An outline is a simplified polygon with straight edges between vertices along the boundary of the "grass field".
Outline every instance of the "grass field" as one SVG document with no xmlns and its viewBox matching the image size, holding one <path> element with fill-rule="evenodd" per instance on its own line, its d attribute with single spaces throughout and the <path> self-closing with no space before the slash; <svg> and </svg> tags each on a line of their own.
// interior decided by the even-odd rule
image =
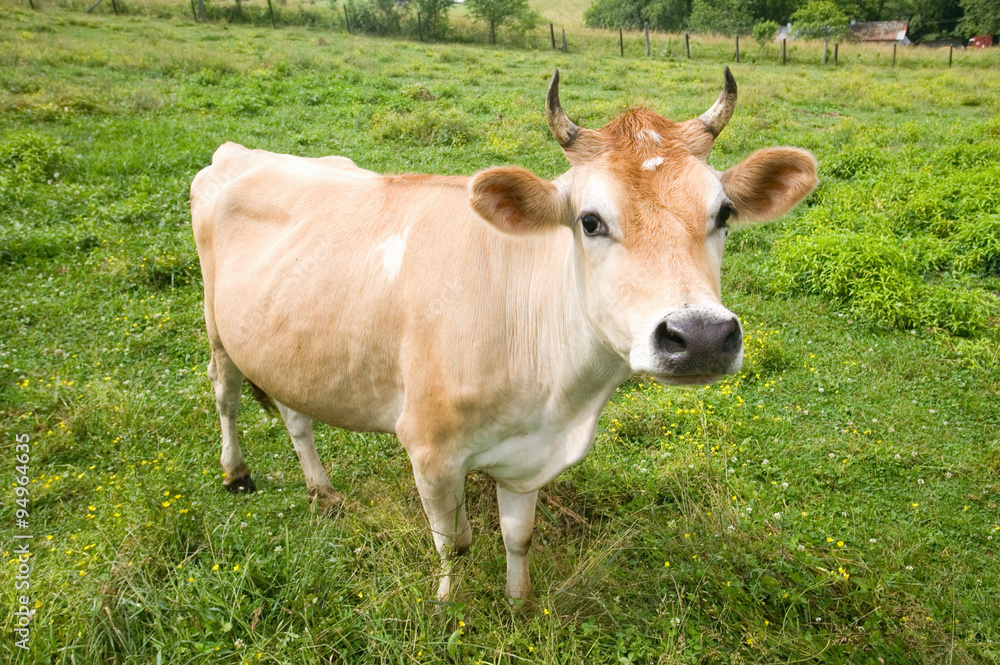
<svg viewBox="0 0 1000 665">
<path fill-rule="evenodd" d="M 317 428 L 318 446 L 332 480 L 357 506 L 334 519 L 311 509 L 296 458 L 282 426 L 247 398 L 241 414 L 244 448 L 260 491 L 235 498 L 220 486 L 218 422 L 205 369 L 209 356 L 202 319 L 200 278 L 187 207 L 189 182 L 222 141 L 311 156 L 342 154 L 373 170 L 469 174 L 490 165 L 516 163 L 551 179 L 568 168 L 542 117 L 545 88 L 555 65 L 563 72 L 562 104 L 580 125 L 598 126 L 638 99 L 679 120 L 702 113 L 720 92 L 723 60 L 589 58 L 604 36 L 582 45 L 585 54 L 361 38 L 326 30 L 193 23 L 181 17 L 86 15 L 50 7 L 39 13 L 5 3 L 0 35 L 0 415 L 3 487 L 0 593 L 4 606 L 0 659 L 12 663 L 1000 663 L 1000 508 L 1000 455 L 998 294 L 1000 278 L 1000 82 L 986 57 L 959 68 L 737 64 L 740 104 L 710 161 L 722 169 L 761 147 L 785 143 L 813 150 L 821 163 L 821 187 L 791 217 L 731 236 L 723 272 L 724 301 L 741 318 L 748 337 L 743 373 L 703 390 L 666 389 L 640 377 L 622 387 L 605 411 L 593 453 L 547 488 L 537 515 L 532 570 L 538 609 L 509 608 L 503 594 L 505 565 L 492 487 L 482 475 L 470 479 L 469 514 L 477 537 L 461 564 L 462 602 L 434 604 L 436 557 L 405 455 L 393 437 Z M 16 647 L 18 550 L 30 544 L 30 649 Z M 25 527 L 17 526 L 16 486 L 23 474 L 31 488 Z M 29 442 L 28 464 L 20 464 L 16 444 Z"/>
</svg>

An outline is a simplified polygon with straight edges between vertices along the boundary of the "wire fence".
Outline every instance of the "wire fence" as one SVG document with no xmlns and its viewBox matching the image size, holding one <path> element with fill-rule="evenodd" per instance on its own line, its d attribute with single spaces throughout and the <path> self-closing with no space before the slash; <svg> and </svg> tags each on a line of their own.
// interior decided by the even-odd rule
<svg viewBox="0 0 1000 665">
<path fill-rule="evenodd" d="M 352 13 L 348 3 L 308 4 L 289 4 L 289 0 L 229 0 L 225 2 L 210 2 L 206 0 L 61 0 L 47 4 L 93 13 L 144 15 L 187 18 L 197 22 L 247 24 L 276 29 L 287 26 L 300 26 L 319 30 L 448 43 L 494 45 L 498 48 L 550 50 L 600 57 L 646 58 L 673 61 L 699 61 L 839 67 L 860 65 L 883 67 L 953 67 L 1000 68 L 1000 48 L 963 48 L 952 45 L 928 47 L 895 43 L 785 40 L 759 44 L 745 36 L 728 37 L 687 33 L 660 33 L 646 28 L 640 31 L 629 30 L 571 29 L 546 21 L 533 30 L 506 34 L 501 30 L 465 18 L 452 22 L 444 38 L 432 36 L 426 28 L 426 19 L 417 11 L 403 9 L 391 24 L 380 25 L 369 21 L 362 25 Z M 43 12 L 46 5 L 42 0 L 25 0 L 32 9 Z"/>
</svg>

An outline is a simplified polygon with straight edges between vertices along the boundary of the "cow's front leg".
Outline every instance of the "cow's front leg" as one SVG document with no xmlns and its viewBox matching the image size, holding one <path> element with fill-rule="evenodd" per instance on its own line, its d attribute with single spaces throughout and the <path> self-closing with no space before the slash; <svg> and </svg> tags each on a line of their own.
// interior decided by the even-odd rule
<svg viewBox="0 0 1000 665">
<path fill-rule="evenodd" d="M 292 442 L 303 472 L 308 494 L 320 505 L 326 508 L 333 508 L 343 504 L 344 496 L 334 489 L 316 450 L 312 419 L 280 403 L 276 403 Z"/>
<path fill-rule="evenodd" d="M 454 461 L 449 461 L 440 456 L 426 457 L 410 454 L 417 488 L 428 519 L 436 548 L 441 558 L 441 577 L 438 592 L 438 599 L 443 601 L 454 597 L 457 587 L 454 570 L 455 559 L 467 550 L 471 542 L 471 528 L 466 514 L 465 497 L 466 470 Z"/>
<path fill-rule="evenodd" d="M 213 344 L 211 361 L 206 371 L 213 384 L 217 408 L 220 418 L 222 438 L 222 447 L 220 461 L 224 474 L 224 487 L 231 492 L 254 492 L 255 487 L 238 441 L 237 418 L 244 376 L 231 360 L 221 345 Z"/>
<path fill-rule="evenodd" d="M 537 491 L 525 494 L 517 493 L 505 489 L 498 483 L 496 487 L 501 529 L 506 551 L 507 574 L 506 593 L 512 599 L 527 600 L 531 593 L 531 583 L 527 556 L 532 539 Z"/>
</svg>

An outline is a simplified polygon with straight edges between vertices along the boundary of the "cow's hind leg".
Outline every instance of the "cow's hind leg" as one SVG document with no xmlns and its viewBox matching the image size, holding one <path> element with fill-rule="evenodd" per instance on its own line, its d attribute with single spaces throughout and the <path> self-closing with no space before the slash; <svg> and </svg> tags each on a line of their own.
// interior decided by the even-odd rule
<svg viewBox="0 0 1000 665">
<path fill-rule="evenodd" d="M 331 508 L 343 505 L 344 496 L 334 489 L 316 450 L 312 419 L 280 403 L 276 403 L 292 442 L 304 474 L 308 494 L 321 506 Z"/>
<path fill-rule="evenodd" d="M 430 525 L 435 546 L 441 558 L 440 582 L 438 592 L 438 600 L 453 599 L 457 588 L 454 569 L 456 557 L 466 552 L 471 542 L 472 531 L 467 516 L 465 502 L 465 488 L 466 470 L 453 460 L 448 460 L 441 456 L 422 457 L 410 454 L 417 488 Z"/>
<path fill-rule="evenodd" d="M 222 448 L 220 461 L 224 474 L 224 486 L 228 491 L 236 493 L 247 493 L 256 491 L 238 441 L 237 424 L 237 417 L 244 375 L 232 362 L 225 350 L 219 346 L 213 345 L 212 354 L 207 373 L 213 383 L 217 409 L 220 417 L 222 436 Z"/>
<path fill-rule="evenodd" d="M 527 556 L 532 539 L 537 491 L 525 494 L 517 493 L 505 489 L 498 483 L 496 487 L 501 529 L 506 551 L 507 573 L 506 593 L 511 599 L 527 600 L 531 593 L 531 583 Z"/>
</svg>

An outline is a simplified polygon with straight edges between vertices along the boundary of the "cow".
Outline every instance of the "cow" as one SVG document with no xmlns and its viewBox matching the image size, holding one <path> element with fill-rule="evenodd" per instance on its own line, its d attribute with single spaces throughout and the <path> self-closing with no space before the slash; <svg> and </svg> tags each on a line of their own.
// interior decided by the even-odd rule
<svg viewBox="0 0 1000 665">
<path fill-rule="evenodd" d="M 455 557 L 468 549 L 472 537 L 465 506 L 466 474 L 477 469 L 494 478 L 507 563 L 506 594 L 514 600 L 530 597 L 528 558 L 538 489 L 589 453 L 601 411 L 619 385 L 638 372 L 665 384 L 705 384 L 742 368 L 743 340 L 739 319 L 721 304 L 720 273 L 724 242 L 731 228 L 782 216 L 817 185 L 816 160 L 807 151 L 785 147 L 761 149 L 722 173 L 707 165 L 707 155 L 734 111 L 738 88 L 727 67 L 722 94 L 705 114 L 675 123 L 646 108 L 633 107 L 597 131 L 575 125 L 560 106 L 558 69 L 551 78 L 544 115 L 571 168 L 552 182 L 516 166 L 486 168 L 471 177 L 376 174 L 343 157 L 304 158 L 223 144 L 190 187 L 193 226 L 204 282 L 204 310 L 211 355 L 208 369 L 221 422 L 224 486 L 233 492 L 256 489 L 238 443 L 236 419 L 243 381 L 277 407 L 291 437 L 310 494 L 334 503 L 344 499 L 331 485 L 314 445 L 313 420 L 355 431 L 395 433 L 407 454 L 441 562 L 438 598 L 453 597 Z"/>
</svg>

